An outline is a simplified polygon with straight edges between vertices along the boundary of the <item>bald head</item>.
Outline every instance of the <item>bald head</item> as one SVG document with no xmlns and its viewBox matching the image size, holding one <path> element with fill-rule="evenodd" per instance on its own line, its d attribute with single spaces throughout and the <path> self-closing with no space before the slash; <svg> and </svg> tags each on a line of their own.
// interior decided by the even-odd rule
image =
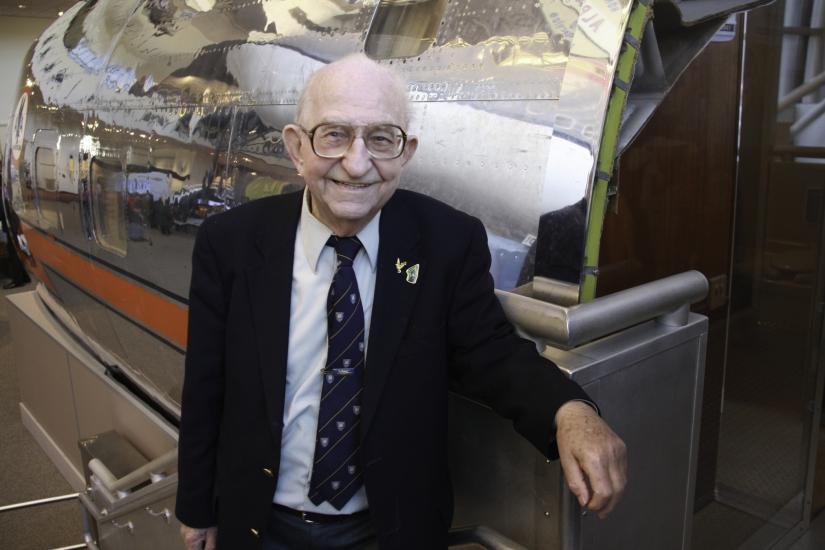
<svg viewBox="0 0 825 550">
<path fill-rule="evenodd" d="M 332 98 L 367 90 L 379 92 L 387 107 L 395 116 L 395 122 L 406 128 L 409 122 L 407 91 L 406 82 L 394 72 L 359 53 L 350 55 L 327 65 L 316 71 L 309 79 L 302 93 L 297 106 L 296 121 L 303 126 L 311 126 L 318 122 L 316 118 L 317 107 Z"/>
<path fill-rule="evenodd" d="M 286 124 L 282 136 L 285 148 L 307 187 L 310 212 L 337 236 L 355 236 L 381 209 L 398 187 L 402 170 L 414 155 L 418 141 L 416 137 L 387 127 L 406 127 L 408 122 L 406 86 L 394 73 L 361 55 L 352 55 L 330 64 L 317 71 L 310 79 L 299 102 L 296 124 Z M 389 157 L 380 147 L 393 146 L 399 156 Z M 325 154 L 330 144 L 335 145 L 336 155 Z M 322 147 L 320 155 L 316 150 L 318 138 Z"/>
</svg>

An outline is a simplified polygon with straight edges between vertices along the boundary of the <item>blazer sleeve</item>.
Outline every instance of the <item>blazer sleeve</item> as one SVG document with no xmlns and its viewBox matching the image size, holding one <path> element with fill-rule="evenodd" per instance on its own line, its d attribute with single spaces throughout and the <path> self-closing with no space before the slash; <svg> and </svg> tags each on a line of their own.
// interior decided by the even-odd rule
<svg viewBox="0 0 825 550">
<path fill-rule="evenodd" d="M 221 278 L 220 263 L 210 240 L 211 218 L 202 224 L 196 237 L 192 260 L 192 272 L 189 299 L 187 347 L 181 409 L 178 467 L 179 479 L 176 506 L 176 516 L 186 526 L 204 528 L 217 524 L 215 505 L 216 456 L 223 405 L 225 320 L 226 312 L 226 290 Z"/>
<path fill-rule="evenodd" d="M 593 403 L 584 391 L 557 368 L 555 364 L 539 355 L 533 342 L 519 337 L 507 319 L 495 294 L 493 280 L 489 272 L 491 260 L 485 231 L 480 221 L 475 220 L 451 302 L 447 326 L 450 344 L 450 362 L 452 387 L 459 393 L 487 404 L 502 416 L 513 421 L 515 429 L 548 458 L 557 458 L 558 452 L 555 442 L 554 415 L 565 402 L 576 399 Z"/>
</svg>

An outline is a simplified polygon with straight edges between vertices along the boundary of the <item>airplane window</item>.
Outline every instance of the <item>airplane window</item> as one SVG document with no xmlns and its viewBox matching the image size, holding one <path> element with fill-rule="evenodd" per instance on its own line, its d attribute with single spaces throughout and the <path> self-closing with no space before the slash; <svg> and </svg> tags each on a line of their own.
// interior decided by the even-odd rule
<svg viewBox="0 0 825 550">
<path fill-rule="evenodd" d="M 96 237 L 100 245 L 107 250 L 120 256 L 126 256 L 127 248 L 127 238 L 125 192 L 125 177 L 120 165 L 105 162 L 95 157 L 91 162 L 90 173 L 90 180 L 92 184 L 92 202 L 93 220 Z"/>
<path fill-rule="evenodd" d="M 58 210 L 57 205 L 59 201 L 54 149 L 47 147 L 38 147 L 35 151 L 35 171 L 34 175 L 35 185 L 35 192 L 37 196 L 38 224 L 42 229 L 56 229 L 60 227 Z"/>
<path fill-rule="evenodd" d="M 366 40 L 365 54 L 375 59 L 389 59 L 418 56 L 434 43 L 448 0 L 382 0 L 377 9 Z"/>
<path fill-rule="evenodd" d="M 29 170 L 24 168 L 22 175 L 19 169 L 21 163 L 10 161 L 8 164 L 8 172 L 9 182 L 12 193 L 13 208 L 20 218 L 32 224 L 37 224 L 37 210 L 36 199 L 29 174 Z"/>
<path fill-rule="evenodd" d="M 36 150 L 36 186 L 40 189 L 52 192 L 56 191 L 55 176 L 54 151 L 51 148 L 41 147 Z"/>
</svg>

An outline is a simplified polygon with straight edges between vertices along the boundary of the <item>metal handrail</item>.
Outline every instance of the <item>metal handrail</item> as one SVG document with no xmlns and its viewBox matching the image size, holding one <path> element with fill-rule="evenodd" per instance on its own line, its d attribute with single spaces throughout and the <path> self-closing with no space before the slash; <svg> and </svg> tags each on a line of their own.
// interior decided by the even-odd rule
<svg viewBox="0 0 825 550">
<path fill-rule="evenodd" d="M 486 550 L 527 550 L 526 548 L 505 537 L 500 533 L 489 527 L 482 525 L 477 526 L 466 527 L 450 530 L 448 536 L 448 544 L 451 548 L 455 546 L 472 545 L 481 546 Z"/>
<path fill-rule="evenodd" d="M 76 499 L 79 497 L 79 493 L 73 493 L 64 495 L 22 502 L 8 505 L 0 506 L 0 513 L 17 510 L 49 504 L 57 503 Z"/>
<path fill-rule="evenodd" d="M 567 307 L 533 298 L 529 289 L 520 288 L 515 292 L 495 291 L 508 318 L 526 333 L 545 342 L 567 346 L 574 346 L 585 343 L 651 319 L 666 317 L 668 323 L 683 324 L 687 321 L 687 306 L 701 300 L 708 294 L 708 281 L 699 271 L 688 271 L 605 296 L 584 304 L 579 304 Z"/>
<path fill-rule="evenodd" d="M 805 96 L 815 91 L 820 87 L 825 85 L 825 72 L 821 72 L 813 77 L 809 80 L 782 97 L 778 103 L 777 110 L 778 112 L 790 107 Z"/>
<path fill-rule="evenodd" d="M 106 490 L 113 494 L 119 491 L 127 490 L 153 476 L 165 471 L 177 461 L 177 448 L 175 448 L 149 462 L 120 478 L 116 478 L 104 463 L 97 458 L 90 460 L 88 465 L 90 470 L 97 478 Z"/>
<path fill-rule="evenodd" d="M 73 493 L 52 497 L 50 497 L 0 506 L 0 513 L 15 511 L 40 506 L 58 503 L 73 500 L 79 500 L 81 493 Z M 60 547 L 52 550 L 66 550 L 95 549 L 98 547 L 89 544 L 90 538 L 87 533 L 84 537 L 87 540 L 83 543 L 67 546 Z"/>
</svg>

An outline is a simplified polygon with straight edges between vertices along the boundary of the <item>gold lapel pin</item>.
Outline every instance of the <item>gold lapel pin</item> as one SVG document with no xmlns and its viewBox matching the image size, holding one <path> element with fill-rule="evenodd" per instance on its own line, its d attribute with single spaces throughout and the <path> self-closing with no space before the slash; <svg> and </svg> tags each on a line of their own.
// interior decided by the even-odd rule
<svg viewBox="0 0 825 550">
<path fill-rule="evenodd" d="M 419 264 L 415 264 L 406 270 L 406 282 L 412 284 L 416 284 L 419 274 Z"/>
<path fill-rule="evenodd" d="M 399 257 L 396 261 L 395 266 L 396 269 L 398 274 L 401 274 L 403 268 L 407 265 L 407 261 L 402 261 Z"/>
</svg>

